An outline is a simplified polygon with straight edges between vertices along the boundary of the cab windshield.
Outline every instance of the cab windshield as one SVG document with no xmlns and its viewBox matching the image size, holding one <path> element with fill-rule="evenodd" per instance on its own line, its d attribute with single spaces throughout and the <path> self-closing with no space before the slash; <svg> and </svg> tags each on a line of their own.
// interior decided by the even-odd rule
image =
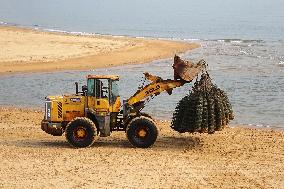
<svg viewBox="0 0 284 189">
<path fill-rule="evenodd" d="M 97 98 L 109 98 L 109 80 L 107 79 L 88 79 L 88 84 L 87 82 L 88 88 L 88 93 L 87 91 L 88 96 L 93 96 Z"/>
<path fill-rule="evenodd" d="M 119 95 L 119 90 L 118 81 L 112 81 L 112 96 L 111 94 L 112 98 L 113 103 Z"/>
</svg>

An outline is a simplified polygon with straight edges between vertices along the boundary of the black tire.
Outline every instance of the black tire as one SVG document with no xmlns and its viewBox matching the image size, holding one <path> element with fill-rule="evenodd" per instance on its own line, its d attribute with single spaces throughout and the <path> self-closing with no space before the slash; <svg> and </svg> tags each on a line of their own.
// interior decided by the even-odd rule
<svg viewBox="0 0 284 189">
<path fill-rule="evenodd" d="M 147 148 L 151 146 L 155 143 L 156 140 L 158 135 L 158 131 L 156 126 L 153 120 L 149 118 L 144 116 L 139 116 L 141 117 L 137 117 L 131 120 L 129 124 L 127 125 L 126 134 L 129 141 L 133 146 L 140 148 Z"/>
<path fill-rule="evenodd" d="M 91 146 L 94 142 L 94 138 L 96 134 L 96 127 L 94 123 L 89 119 L 84 117 L 79 117 L 74 119 L 66 126 L 65 135 L 67 140 L 69 144 L 73 145 L 72 146 L 81 148 Z"/>
</svg>

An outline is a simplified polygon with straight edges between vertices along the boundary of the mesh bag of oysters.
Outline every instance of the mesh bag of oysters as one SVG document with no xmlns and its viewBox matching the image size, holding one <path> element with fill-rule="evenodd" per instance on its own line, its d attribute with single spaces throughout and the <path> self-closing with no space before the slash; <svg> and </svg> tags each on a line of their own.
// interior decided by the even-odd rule
<svg viewBox="0 0 284 189">
<path fill-rule="evenodd" d="M 173 114 L 173 120 L 172 118 L 171 128 L 181 133 L 188 132 L 192 133 L 196 132 L 213 134 L 211 133 L 222 130 L 230 121 L 234 119 L 234 116 L 231 104 L 230 103 L 228 97 L 225 92 L 216 86 L 212 81 L 207 71 L 202 71 L 201 75 L 197 79 L 194 84 L 190 93 L 179 101 L 177 105 Z"/>
</svg>

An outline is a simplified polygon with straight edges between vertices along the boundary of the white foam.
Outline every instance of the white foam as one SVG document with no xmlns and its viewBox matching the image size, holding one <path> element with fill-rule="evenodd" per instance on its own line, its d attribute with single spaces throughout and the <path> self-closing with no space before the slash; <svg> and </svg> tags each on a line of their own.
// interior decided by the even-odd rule
<svg viewBox="0 0 284 189">
<path fill-rule="evenodd" d="M 247 125 L 253 127 L 266 128 L 270 128 L 271 126 L 270 125 L 260 124 L 249 124 Z"/>
<path fill-rule="evenodd" d="M 65 33 L 71 33 L 64 30 L 52 29 L 51 29 L 44 29 L 42 30 L 52 32 Z"/>
<path fill-rule="evenodd" d="M 145 37 L 137 36 L 139 37 L 135 37 L 138 39 L 145 39 Z"/>
<path fill-rule="evenodd" d="M 246 55 L 250 54 L 249 53 L 243 50 L 241 50 L 240 53 L 242 53 Z"/>
<path fill-rule="evenodd" d="M 0 25 L 7 25 L 8 23 L 1 21 L 0 20 Z"/>
<path fill-rule="evenodd" d="M 166 40 L 181 41 L 200 41 L 200 39 L 194 38 L 185 38 L 171 37 L 155 37 L 157 38 L 153 37 L 152 36 L 153 39 Z"/>
<path fill-rule="evenodd" d="M 243 42 L 240 40 L 232 40 L 231 43 L 235 43 L 239 44 Z"/>
<path fill-rule="evenodd" d="M 196 38 L 186 38 L 182 40 L 186 41 L 200 41 L 200 39 Z"/>
<path fill-rule="evenodd" d="M 281 61 L 277 64 L 280 66 L 284 66 L 284 61 Z"/>
</svg>

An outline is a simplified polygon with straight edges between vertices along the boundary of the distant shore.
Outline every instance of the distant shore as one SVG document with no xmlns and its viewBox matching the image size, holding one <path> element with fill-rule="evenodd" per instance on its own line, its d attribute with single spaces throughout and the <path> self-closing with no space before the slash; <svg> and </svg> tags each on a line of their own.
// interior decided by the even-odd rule
<svg viewBox="0 0 284 189">
<path fill-rule="evenodd" d="M 171 57 L 175 54 L 182 53 L 199 47 L 199 44 L 190 43 L 166 40 L 146 39 L 127 37 L 90 35 L 79 35 L 41 31 L 8 26 L 0 26 L 0 75 L 8 74 L 28 72 L 59 71 L 64 70 L 85 70 L 113 66 L 117 66 L 127 64 L 147 63 L 157 59 L 162 59 Z"/>
</svg>

